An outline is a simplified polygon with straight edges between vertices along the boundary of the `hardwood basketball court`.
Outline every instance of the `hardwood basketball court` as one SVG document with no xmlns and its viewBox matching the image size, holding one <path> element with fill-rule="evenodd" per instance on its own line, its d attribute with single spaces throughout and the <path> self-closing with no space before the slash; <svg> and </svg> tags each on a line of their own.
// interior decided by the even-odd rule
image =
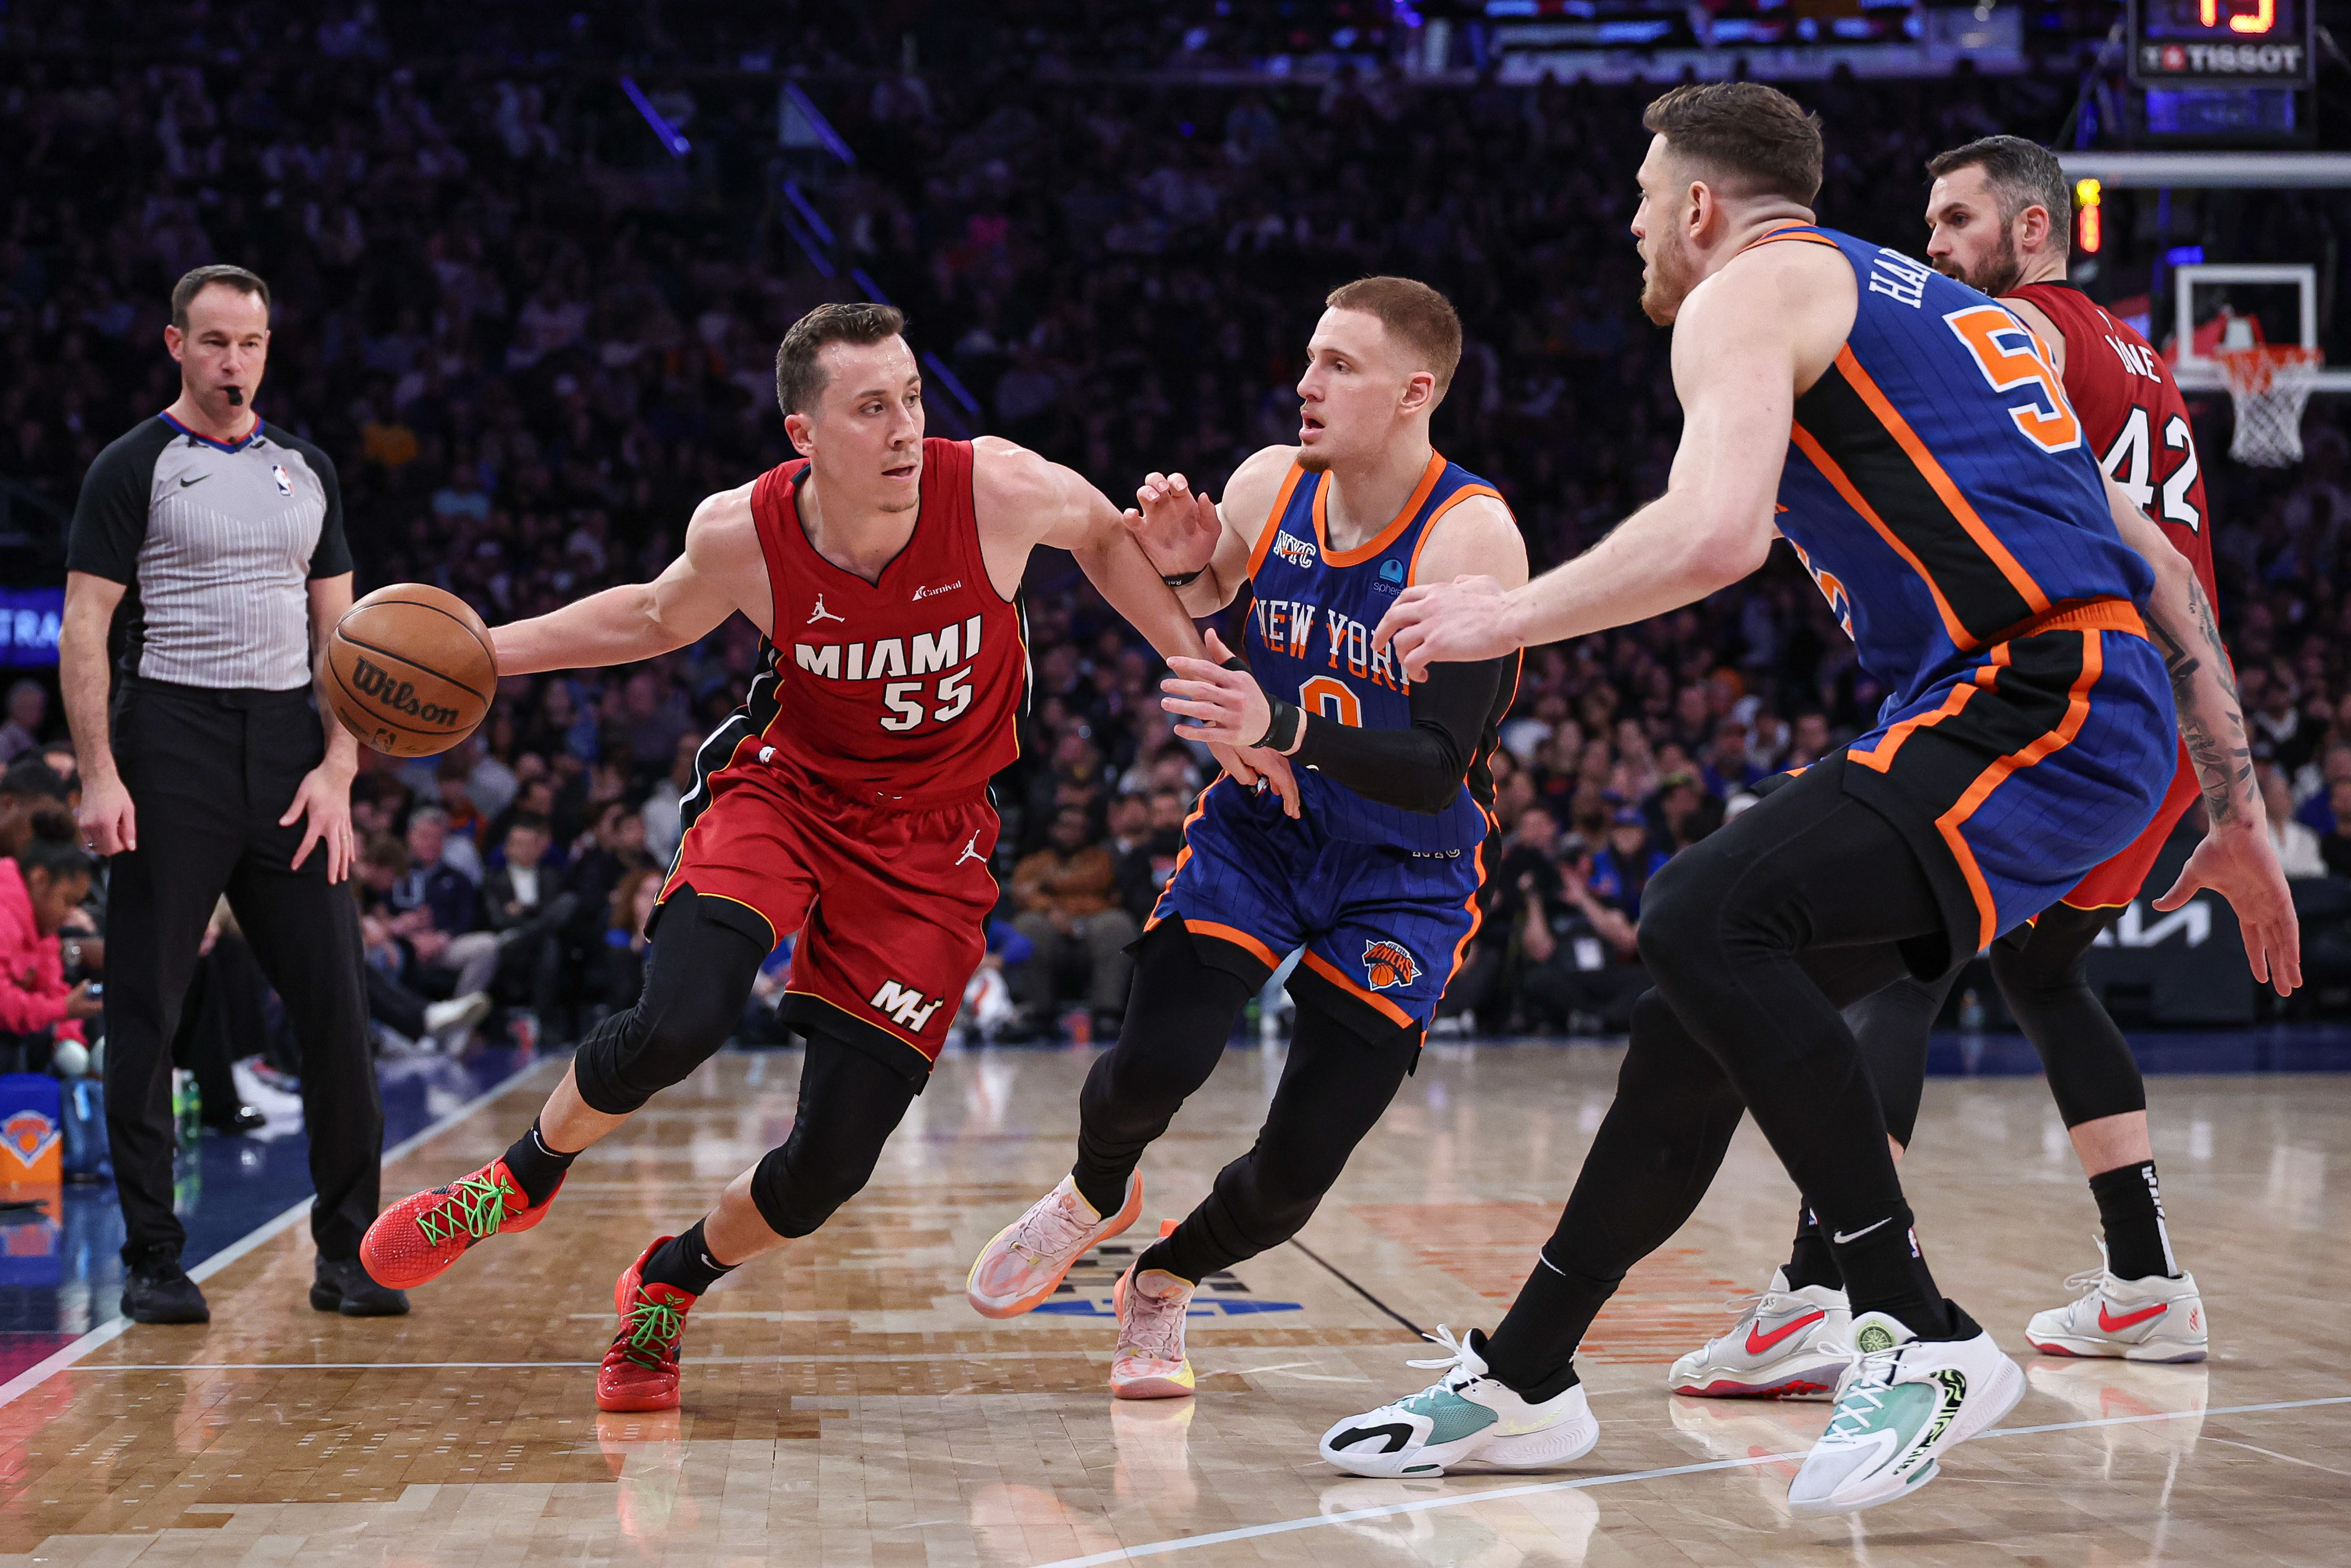
<svg viewBox="0 0 2351 1568">
<path fill-rule="evenodd" d="M 589 1391 L 611 1325 L 611 1281 L 652 1236 L 687 1223 L 790 1125 L 797 1054 L 722 1055 L 580 1163 L 544 1226 L 481 1248 L 396 1320 L 346 1320 L 307 1309 L 308 1232 L 287 1228 L 211 1274 L 209 1328 L 133 1327 L 17 1378 L 0 1411 L 0 1563 L 798 1563 L 905 1568 L 949 1564 L 1262 1564 L 2328 1563 L 2351 1557 L 2351 1374 L 2330 1355 L 2348 1319 L 2347 1218 L 2327 1166 L 2351 1141 L 2351 1080 L 2328 1076 L 2156 1077 L 2148 1086 L 2174 1237 L 2214 1316 L 2212 1361 L 2182 1368 L 2022 1356 L 2032 1391 L 1997 1433 L 1957 1449 L 1922 1495 L 1843 1521 L 1792 1521 L 1783 1491 L 1830 1407 L 1668 1397 L 1664 1364 L 1729 1323 L 1723 1299 L 1757 1288 L 1784 1252 L 1794 1192 L 1750 1127 L 1691 1225 L 1631 1278 L 1579 1359 L 1604 1430 L 1598 1448 L 1563 1472 L 1379 1482 L 1333 1473 L 1314 1450 L 1330 1422 L 1421 1385 L 1415 1328 L 1491 1326 L 1545 1237 L 1614 1088 L 1614 1049 L 1434 1047 L 1301 1239 L 1205 1284 L 1189 1323 L 1196 1399 L 1119 1405 L 1106 1396 L 1112 1281 L 1158 1217 L 1181 1214 L 1252 1133 L 1280 1058 L 1238 1046 L 1146 1161 L 1145 1222 L 1079 1268 L 1046 1310 L 999 1324 L 975 1316 L 961 1291 L 976 1248 L 1067 1168 L 1085 1053 L 1010 1051 L 950 1056 L 887 1150 L 873 1185 L 820 1233 L 728 1279 L 692 1313 L 683 1413 L 600 1416 Z M 1905 1175 L 1939 1280 L 2013 1352 L 2031 1312 L 2066 1300 L 2065 1275 L 2095 1263 L 2095 1213 L 2039 1079 L 1933 1080 Z M 524 1125 L 560 1064 L 545 1063 L 393 1161 L 384 1188 L 394 1196 L 479 1165 Z"/>
</svg>

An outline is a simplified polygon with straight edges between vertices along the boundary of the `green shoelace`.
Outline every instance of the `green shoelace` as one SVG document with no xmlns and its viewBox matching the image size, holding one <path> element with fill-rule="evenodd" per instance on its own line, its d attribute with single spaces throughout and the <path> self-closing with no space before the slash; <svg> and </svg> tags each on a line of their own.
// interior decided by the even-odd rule
<svg viewBox="0 0 2351 1568">
<path fill-rule="evenodd" d="M 447 1191 L 447 1200 L 419 1214 L 415 1221 L 430 1245 L 436 1246 L 462 1235 L 475 1242 L 496 1232 L 506 1217 L 505 1197 L 514 1190 L 508 1183 L 478 1174 L 459 1179 Z"/>
<path fill-rule="evenodd" d="M 649 1369 L 659 1369 L 669 1353 L 682 1337 L 685 1312 L 655 1301 L 642 1292 L 624 1321 L 624 1332 L 615 1343 L 625 1343 L 627 1358 Z"/>
</svg>

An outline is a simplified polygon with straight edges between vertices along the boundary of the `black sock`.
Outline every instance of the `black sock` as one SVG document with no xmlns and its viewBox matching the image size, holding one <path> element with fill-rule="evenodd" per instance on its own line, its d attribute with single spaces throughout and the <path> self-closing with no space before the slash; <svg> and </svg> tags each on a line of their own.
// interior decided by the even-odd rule
<svg viewBox="0 0 2351 1568">
<path fill-rule="evenodd" d="M 1505 1317 L 1479 1348 L 1490 1372 L 1527 1401 L 1539 1404 L 1559 1396 L 1580 1381 L 1571 1359 L 1593 1318 L 1622 1281 L 1599 1280 L 1564 1272 L 1539 1252 L 1537 1264 Z"/>
<path fill-rule="evenodd" d="M 1911 1212 L 1906 1205 L 1897 1205 L 1893 1213 L 1836 1228 L 1821 1222 L 1845 1284 L 1854 1317 L 1876 1311 L 1893 1316 L 1923 1340 L 1942 1340 L 1959 1337 L 1955 1317 L 1932 1278 L 1916 1239 Z"/>
<path fill-rule="evenodd" d="M 644 1262 L 640 1277 L 644 1282 L 667 1284 L 698 1297 L 737 1266 L 718 1263 L 708 1250 L 703 1221 L 698 1219 L 693 1227 L 657 1248 Z"/>
<path fill-rule="evenodd" d="M 1791 1291 L 1817 1285 L 1838 1291 L 1844 1290 L 1844 1279 L 1837 1265 L 1834 1253 L 1809 1206 L 1801 1206 L 1798 1228 L 1784 1273 Z"/>
<path fill-rule="evenodd" d="M 1171 1246 L 1175 1236 L 1158 1238 L 1135 1259 L 1132 1270 L 1136 1277 L 1148 1270 L 1160 1270 L 1196 1287 L 1200 1280 L 1214 1270 L 1201 1269 L 1196 1264 L 1187 1263 L 1178 1248 Z"/>
<path fill-rule="evenodd" d="M 1089 1162 L 1081 1160 L 1072 1167 L 1071 1175 L 1079 1196 L 1094 1209 L 1099 1218 L 1105 1219 L 1118 1212 L 1124 1203 L 1130 1173 L 1106 1174 L 1092 1167 Z"/>
<path fill-rule="evenodd" d="M 2090 1177 L 2088 1184 L 2098 1207 L 2106 1243 L 2108 1270 L 2118 1279 L 2132 1280 L 2156 1276 L 2177 1278 L 2180 1275 L 2169 1244 L 2155 1166 L 2151 1160 L 2110 1170 Z"/>
<path fill-rule="evenodd" d="M 536 1121 L 531 1130 L 509 1147 L 503 1157 L 507 1168 L 523 1192 L 528 1207 L 536 1207 L 551 1197 L 578 1154 L 555 1151 L 546 1143 Z"/>
</svg>

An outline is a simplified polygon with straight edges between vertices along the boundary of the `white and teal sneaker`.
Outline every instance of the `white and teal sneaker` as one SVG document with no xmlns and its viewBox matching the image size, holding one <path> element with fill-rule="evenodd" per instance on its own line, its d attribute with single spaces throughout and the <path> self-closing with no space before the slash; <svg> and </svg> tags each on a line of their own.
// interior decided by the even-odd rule
<svg viewBox="0 0 2351 1568">
<path fill-rule="evenodd" d="M 1960 1327 L 1970 1335 L 1952 1341 L 1922 1341 L 1896 1319 L 1873 1311 L 1853 1320 L 1853 1363 L 1841 1379 L 1834 1414 L 1789 1489 L 1788 1506 L 1798 1516 L 1854 1512 L 1908 1494 L 1935 1477 L 1943 1451 L 1988 1429 L 2017 1404 L 2028 1386 L 2021 1370 L 1980 1326 L 1960 1313 Z"/>
<path fill-rule="evenodd" d="M 1458 1343 L 1442 1325 L 1430 1338 L 1453 1353 L 1446 1358 L 1406 1362 L 1412 1367 L 1449 1369 L 1438 1382 L 1409 1397 L 1338 1423 L 1323 1435 L 1319 1449 L 1325 1461 L 1350 1474 L 1381 1479 L 1440 1477 L 1451 1466 L 1472 1462 L 1506 1469 L 1541 1469 L 1569 1463 L 1592 1449 L 1600 1432 L 1580 1384 L 1541 1404 L 1530 1404 L 1488 1371 L 1482 1354 L 1486 1336 L 1472 1329 Z"/>
</svg>

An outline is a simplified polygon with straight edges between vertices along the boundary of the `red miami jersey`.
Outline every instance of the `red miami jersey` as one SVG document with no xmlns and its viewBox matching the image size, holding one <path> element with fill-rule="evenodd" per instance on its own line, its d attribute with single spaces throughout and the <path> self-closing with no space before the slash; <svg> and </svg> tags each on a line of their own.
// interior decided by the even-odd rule
<svg viewBox="0 0 2351 1568">
<path fill-rule="evenodd" d="M 2176 548 L 2190 561 L 2209 600 L 2217 604 L 2209 513 L 2199 456 L 2182 395 L 2161 358 L 2145 338 L 2066 282 L 2048 282 L 2018 287 L 2011 295 L 2041 309 L 2065 337 L 2064 389 L 2104 472 L 2163 528 Z"/>
<path fill-rule="evenodd" d="M 907 543 L 872 583 L 823 558 L 808 540 L 795 504 L 809 465 L 797 460 L 767 471 L 752 486 L 752 513 L 772 588 L 772 629 L 746 706 L 714 738 L 726 759 L 747 756 L 796 768 L 854 798 L 918 806 L 983 797 L 989 779 L 1019 756 L 1018 716 L 1025 695 L 1028 661 L 1019 604 L 998 595 L 988 576 L 980 546 L 972 492 L 974 455 L 969 442 L 925 439 L 917 522 Z"/>
</svg>

